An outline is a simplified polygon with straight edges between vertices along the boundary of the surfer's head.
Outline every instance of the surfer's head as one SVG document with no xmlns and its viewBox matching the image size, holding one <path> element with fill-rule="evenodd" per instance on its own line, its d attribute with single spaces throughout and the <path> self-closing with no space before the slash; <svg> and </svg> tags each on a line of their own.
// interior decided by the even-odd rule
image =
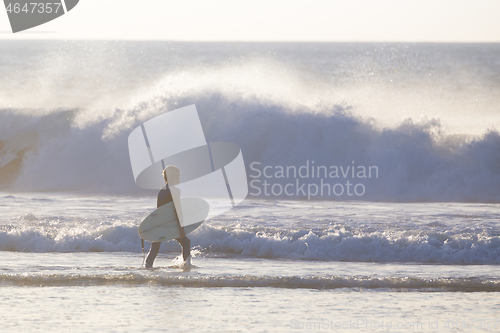
<svg viewBox="0 0 500 333">
<path fill-rule="evenodd" d="M 163 171 L 163 175 L 165 182 L 169 184 L 174 186 L 179 184 L 180 180 L 180 169 L 173 165 L 168 165 Z"/>
</svg>

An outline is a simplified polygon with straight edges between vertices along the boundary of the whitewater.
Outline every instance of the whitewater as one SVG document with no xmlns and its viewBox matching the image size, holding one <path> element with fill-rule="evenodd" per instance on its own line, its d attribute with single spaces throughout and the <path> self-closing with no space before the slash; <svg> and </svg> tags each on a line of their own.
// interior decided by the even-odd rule
<svg viewBox="0 0 500 333">
<path fill-rule="evenodd" d="M 321 165 L 365 165 L 378 167 L 379 175 L 364 182 L 366 192 L 361 199 L 373 201 L 427 201 L 498 202 L 500 143 L 498 111 L 498 45 L 438 45 L 314 44 L 303 47 L 299 44 L 257 44 L 253 47 L 245 44 L 86 42 L 4 42 L 0 83 L 0 186 L 17 191 L 59 191 L 125 194 L 145 194 L 133 182 L 126 141 L 131 130 L 157 115 L 187 105 L 196 104 L 207 141 L 232 142 L 241 146 L 247 170 L 254 161 L 263 165 L 300 166 L 309 160 Z M 345 192 L 339 199 L 350 199 Z"/>
<path fill-rule="evenodd" d="M 111 196 L 65 193 L 16 193 L 2 196 L 0 234 L 0 280 L 2 315 L 5 330 L 17 329 L 64 330 L 77 326 L 81 331 L 102 330 L 156 329 L 165 326 L 174 331 L 198 330 L 219 331 L 247 330 L 287 332 L 320 322 L 323 330 L 348 321 L 357 323 L 349 331 L 371 331 L 369 324 L 391 323 L 395 330 L 438 322 L 438 329 L 425 329 L 434 332 L 457 329 L 461 323 L 474 332 L 487 325 L 496 330 L 498 309 L 500 241 L 498 218 L 499 204 L 427 203 L 396 203 L 356 201 L 313 201 L 247 200 L 236 208 L 205 223 L 189 235 L 192 247 L 192 265 L 181 269 L 177 264 L 181 250 L 176 242 L 163 243 L 153 271 L 142 267 L 143 256 L 137 226 L 155 207 L 155 196 Z M 46 311 L 33 311 L 42 305 Z"/>
<path fill-rule="evenodd" d="M 0 305 L 3 331 L 127 331 L 131 330 L 174 331 L 387 331 L 394 332 L 498 331 L 499 324 L 500 204 L 500 94 L 500 48 L 497 44 L 227 43 L 0 41 Z M 134 182 L 127 145 L 129 132 L 144 122 L 162 113 L 195 103 L 208 142 L 234 142 L 241 147 L 249 183 L 249 196 L 236 208 L 205 222 L 191 234 L 192 266 L 178 267 L 179 243 L 163 243 L 153 270 L 144 269 L 138 225 L 156 206 L 156 191 L 140 189 Z"/>
</svg>

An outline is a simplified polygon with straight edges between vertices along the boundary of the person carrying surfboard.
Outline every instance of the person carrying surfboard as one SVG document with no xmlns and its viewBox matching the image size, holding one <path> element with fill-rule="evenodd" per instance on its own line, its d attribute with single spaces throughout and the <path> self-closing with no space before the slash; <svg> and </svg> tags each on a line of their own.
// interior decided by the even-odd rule
<svg viewBox="0 0 500 333">
<path fill-rule="evenodd" d="M 180 170 L 176 166 L 170 165 L 163 170 L 163 177 L 166 184 L 165 188 L 161 188 L 158 194 L 157 201 L 157 208 L 173 201 L 177 217 L 180 238 L 176 238 L 182 248 L 183 261 L 186 261 L 190 255 L 190 241 L 186 236 L 184 228 L 180 225 L 184 225 L 182 210 L 180 202 L 180 190 L 176 186 L 180 181 Z M 152 242 L 149 252 L 146 259 L 146 268 L 151 268 L 160 248 L 161 242 Z"/>
</svg>

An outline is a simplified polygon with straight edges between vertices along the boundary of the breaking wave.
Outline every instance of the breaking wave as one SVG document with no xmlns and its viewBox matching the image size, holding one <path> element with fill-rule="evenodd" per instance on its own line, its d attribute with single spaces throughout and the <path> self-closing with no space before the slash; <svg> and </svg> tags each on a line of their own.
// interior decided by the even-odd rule
<svg viewBox="0 0 500 333">
<path fill-rule="evenodd" d="M 216 256 L 304 260 L 346 261 L 355 262 L 404 262 L 458 264 L 500 264 L 500 236 L 495 228 L 484 227 L 422 228 L 415 226 L 409 230 L 404 225 L 397 228 L 385 227 L 355 227 L 339 224 L 327 228 L 301 229 L 288 229 L 272 227 L 246 227 L 239 225 L 232 227 L 222 227 L 206 223 L 190 234 L 191 244 L 200 256 Z M 0 230 L 0 251 L 47 252 L 142 252 L 136 224 L 103 224 L 96 226 L 91 222 L 80 221 L 72 226 L 68 226 L 67 222 L 49 223 L 43 225 L 19 223 L 2 226 Z M 180 245 L 173 241 L 162 244 L 161 252 L 179 252 Z"/>
<path fill-rule="evenodd" d="M 178 276 L 152 275 L 135 273 L 119 274 L 106 274 L 76 275 L 54 274 L 50 275 L 42 274 L 5 274 L 0 274 L 0 285 L 21 286 L 84 286 L 107 285 L 143 285 L 178 286 L 193 288 L 265 288 L 319 289 L 323 290 L 344 288 L 353 289 L 375 289 L 423 291 L 449 291 L 480 292 L 500 292 L 500 283 L 499 279 L 485 278 L 437 278 L 389 277 L 378 278 L 361 276 L 353 277 L 332 276 L 328 277 L 306 277 L 292 276 L 288 277 L 274 276 L 233 275 L 225 276 Z"/>
<path fill-rule="evenodd" d="M 248 166 L 255 161 L 262 166 L 301 166 L 314 160 L 317 166 L 352 165 L 377 166 L 379 176 L 366 179 L 347 178 L 354 184 L 363 183 L 366 190 L 363 200 L 389 201 L 439 201 L 500 202 L 500 134 L 492 129 L 481 137 L 469 138 L 444 134 L 437 119 L 418 122 L 408 119 L 397 127 L 380 129 L 370 122 L 351 115 L 348 108 L 337 105 L 318 113 L 311 109 L 292 110 L 285 105 L 240 99 L 208 91 L 180 98 L 166 98 L 152 112 L 149 105 L 128 110 L 117 110 L 110 116 L 82 127 L 76 125 L 75 120 L 85 111 L 73 110 L 58 110 L 42 115 L 28 115 L 12 110 L 0 110 L 0 183 L 4 190 L 23 191 L 61 191 L 130 194 L 144 193 L 134 183 L 128 154 L 127 137 L 131 130 L 149 117 L 173 109 L 172 105 L 187 105 L 196 102 L 208 141 L 226 141 L 238 143 L 242 149 L 249 175 L 256 175 Z M 272 179 L 271 184 L 295 183 L 296 179 Z M 345 183 L 346 179 L 325 179 L 332 183 Z M 308 184 L 320 184 L 320 179 L 306 179 Z M 333 199 L 353 199 L 345 193 Z M 323 198 L 333 198 L 324 194 Z"/>
<path fill-rule="evenodd" d="M 211 52 L 218 65 L 196 66 L 188 59 L 179 66 L 172 64 L 164 68 L 148 67 L 146 59 L 136 69 L 135 76 L 127 78 L 128 62 L 112 67 L 107 64 L 115 57 L 105 45 L 84 43 L 78 48 L 63 43 L 40 59 L 33 72 L 19 68 L 21 74 L 12 73 L 0 82 L 5 91 L 0 104 L 0 189 L 12 191 L 58 191 L 127 194 L 146 194 L 134 184 L 127 147 L 129 132 L 141 123 L 167 111 L 192 104 L 196 104 L 207 140 L 233 142 L 241 146 L 248 173 L 251 162 L 259 162 L 261 166 L 303 166 L 308 160 L 318 166 L 378 166 L 378 177 L 347 180 L 363 183 L 367 191 L 361 198 L 345 194 L 338 196 L 315 196 L 330 199 L 356 199 L 382 201 L 431 201 L 500 202 L 500 134 L 496 129 L 485 130 L 481 136 L 448 135 L 438 118 L 432 116 L 432 110 L 422 110 L 431 116 L 417 119 L 408 118 L 393 126 L 385 127 L 375 118 L 378 113 L 363 109 L 364 116 L 357 112 L 355 101 L 348 102 L 336 91 L 345 88 L 339 83 L 342 75 L 336 72 L 337 81 L 325 83 L 320 64 L 307 72 L 285 62 L 263 56 L 232 61 L 221 58 L 216 49 L 195 49 L 199 52 Z M 93 70 L 87 73 L 90 77 L 80 75 L 80 66 Z M 280 185 L 294 181 L 289 179 L 272 179 Z M 18 66 L 16 53 L 10 55 L 13 67 Z M 415 72 L 408 80 L 419 78 L 425 70 Z M 346 179 L 327 179 L 332 183 L 345 183 Z M 308 183 L 320 184 L 320 179 L 307 179 Z M 281 197 L 303 199 L 300 194 L 289 197 L 282 193 Z M 368 81 L 379 89 L 387 89 L 375 82 Z M 36 98 L 25 98 L 31 90 Z M 82 92 L 75 90 L 73 85 L 82 86 Z M 158 67 L 163 62 L 153 58 Z M 355 80 L 347 85 L 361 84 Z M 116 51 L 126 52 L 116 45 Z M 18 54 L 26 54 L 21 47 Z"/>
</svg>

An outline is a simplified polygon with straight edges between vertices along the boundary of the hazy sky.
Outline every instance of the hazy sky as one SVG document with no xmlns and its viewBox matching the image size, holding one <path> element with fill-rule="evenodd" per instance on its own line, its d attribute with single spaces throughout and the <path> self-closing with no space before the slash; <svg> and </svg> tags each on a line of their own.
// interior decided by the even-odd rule
<svg viewBox="0 0 500 333">
<path fill-rule="evenodd" d="M 194 0 L 190 1 L 152 0 L 80 0 L 79 4 L 67 14 L 53 21 L 29 30 L 24 33 L 12 34 L 5 9 L 0 10 L 0 39 L 120 39 L 145 40 L 226 41 L 365 41 L 500 42 L 500 0 L 336 0 L 255 0 L 249 1 L 227 0 Z"/>
</svg>

